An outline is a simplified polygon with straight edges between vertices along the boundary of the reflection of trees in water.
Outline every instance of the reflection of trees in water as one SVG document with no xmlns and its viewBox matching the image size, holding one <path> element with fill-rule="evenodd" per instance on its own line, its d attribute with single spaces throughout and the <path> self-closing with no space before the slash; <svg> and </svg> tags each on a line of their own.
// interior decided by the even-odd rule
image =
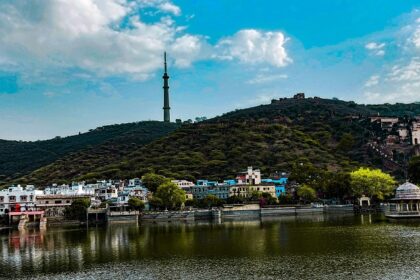
<svg viewBox="0 0 420 280">
<path fill-rule="evenodd" d="M 74 271 L 100 264 L 106 264 L 112 262 L 124 262 L 154 258 L 165 259 L 173 257 L 189 258 L 206 257 L 224 257 L 228 258 L 304 255 L 341 253 L 350 251 L 369 254 L 379 247 L 372 247 L 379 237 L 385 246 L 396 240 L 389 239 L 386 232 L 390 230 L 381 224 L 361 224 L 359 215 L 345 218 L 314 215 L 313 216 L 287 217 L 249 221 L 232 221 L 219 224 L 205 223 L 171 223 L 131 225 L 127 224 L 108 225 L 107 227 L 67 229 L 62 228 L 48 229 L 45 233 L 38 230 L 29 230 L 25 232 L 12 231 L 7 238 L 0 236 L 2 241 L 0 248 L 0 268 L 4 271 L 13 274 L 17 273 Z M 380 232 L 383 236 L 376 237 L 375 232 Z"/>
</svg>

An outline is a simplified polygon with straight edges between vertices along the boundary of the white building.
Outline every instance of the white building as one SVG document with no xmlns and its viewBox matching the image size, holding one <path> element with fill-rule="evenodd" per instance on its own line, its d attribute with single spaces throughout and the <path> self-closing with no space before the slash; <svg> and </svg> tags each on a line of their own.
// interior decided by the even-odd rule
<svg viewBox="0 0 420 280">
<path fill-rule="evenodd" d="M 420 143 L 420 120 L 417 120 L 412 122 L 411 132 L 412 142 L 413 145 L 419 145 Z"/>
<path fill-rule="evenodd" d="M 247 184 L 256 185 L 261 184 L 261 173 L 259 169 L 253 169 L 253 167 L 248 167 L 247 171 L 241 172 L 237 175 L 236 180 L 237 180 L 237 184 L 242 185 L 249 185 Z"/>
<path fill-rule="evenodd" d="M 43 191 L 39 190 L 35 190 L 34 186 L 28 184 L 25 189 L 22 186 L 18 185 L 16 186 L 12 186 L 6 189 L 0 190 L 0 215 L 3 215 L 9 212 L 18 211 L 26 211 L 35 210 L 36 202 L 36 197 L 43 194 Z"/>
<path fill-rule="evenodd" d="M 91 186 L 87 185 L 85 185 L 83 181 L 78 183 L 72 183 L 72 185 L 71 186 L 67 185 L 59 185 L 54 184 L 50 187 L 45 188 L 44 193 L 46 195 L 71 195 L 75 196 L 82 195 L 94 195 L 95 193 L 95 188 Z"/>
<path fill-rule="evenodd" d="M 399 138 L 400 136 L 401 141 L 406 141 L 404 140 L 408 139 L 409 135 L 409 131 L 408 129 L 404 127 L 400 127 L 398 130 Z"/>
<path fill-rule="evenodd" d="M 180 188 L 186 191 L 188 191 L 192 188 L 191 187 L 195 185 L 193 182 L 185 180 L 172 180 L 171 182 L 175 184 Z"/>
<path fill-rule="evenodd" d="M 140 186 L 142 185 L 142 182 L 140 178 L 132 178 L 134 179 L 130 179 L 128 183 L 128 185 L 129 187 Z"/>
</svg>

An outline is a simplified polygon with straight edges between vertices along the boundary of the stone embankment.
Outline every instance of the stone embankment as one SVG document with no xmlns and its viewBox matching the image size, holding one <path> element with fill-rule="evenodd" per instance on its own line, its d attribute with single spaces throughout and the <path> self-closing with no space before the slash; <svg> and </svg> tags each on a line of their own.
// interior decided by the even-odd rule
<svg viewBox="0 0 420 280">
<path fill-rule="evenodd" d="M 261 208 L 258 204 L 242 204 L 240 205 L 225 205 L 224 207 L 205 210 L 174 211 L 145 212 L 139 216 L 141 221 L 151 222 L 168 221 L 184 221 L 207 220 L 211 219 L 215 220 L 219 219 L 252 218 L 275 217 L 301 215 L 321 214 L 324 213 L 331 214 L 352 213 L 354 212 L 353 205 L 342 205 L 318 207 L 300 206 L 278 207 L 265 207 Z"/>
</svg>

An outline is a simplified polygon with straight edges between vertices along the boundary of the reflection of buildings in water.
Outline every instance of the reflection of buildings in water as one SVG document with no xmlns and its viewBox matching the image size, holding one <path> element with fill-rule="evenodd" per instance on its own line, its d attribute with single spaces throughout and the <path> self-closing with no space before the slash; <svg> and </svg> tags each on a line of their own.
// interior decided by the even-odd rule
<svg viewBox="0 0 420 280">
<path fill-rule="evenodd" d="M 305 222 L 323 222 L 326 220 L 326 216 L 322 213 L 318 213 L 314 214 L 307 214 L 297 215 L 283 216 L 279 216 L 261 217 L 261 221 L 264 223 L 265 222 L 292 222 L 296 221 Z"/>
<path fill-rule="evenodd" d="M 78 243 L 69 245 L 67 242 L 66 231 L 51 231 L 47 232 L 36 229 L 29 229 L 24 231 L 11 231 L 8 237 L 7 242 L 3 242 L 2 250 L 2 254 L 7 257 L 7 266 L 16 268 L 16 273 L 23 271 L 59 271 L 67 266 L 82 268 L 83 262 L 83 255 L 82 244 Z"/>
<path fill-rule="evenodd" d="M 9 236 L 9 247 L 14 250 L 21 250 L 22 248 L 33 247 L 41 247 L 44 242 L 44 236 L 43 232 L 32 230 L 21 230 L 19 231 L 12 231 Z"/>
<path fill-rule="evenodd" d="M 360 216 L 362 226 L 364 224 L 372 224 L 372 214 L 361 214 Z"/>
</svg>

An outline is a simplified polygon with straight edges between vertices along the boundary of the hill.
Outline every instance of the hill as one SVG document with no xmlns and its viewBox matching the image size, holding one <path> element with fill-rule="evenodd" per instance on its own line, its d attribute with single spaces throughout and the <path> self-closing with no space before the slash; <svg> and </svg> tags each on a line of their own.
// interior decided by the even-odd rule
<svg viewBox="0 0 420 280">
<path fill-rule="evenodd" d="M 310 163 L 322 168 L 333 170 L 349 169 L 366 161 L 363 145 L 367 142 L 369 121 L 363 120 L 355 122 L 347 119 L 348 115 L 368 115 L 372 113 L 368 108 L 347 102 L 321 99 L 307 99 L 301 100 L 287 99 L 277 104 L 264 105 L 242 110 L 238 110 L 204 122 L 185 126 L 167 136 L 152 143 L 127 156 L 122 162 L 103 167 L 80 178 L 87 179 L 140 176 L 150 170 L 170 177 L 196 179 L 202 177 L 217 179 L 229 177 L 249 165 L 260 167 L 263 173 L 286 170 L 296 163 Z"/>
<path fill-rule="evenodd" d="M 407 115 L 420 114 L 420 104 L 372 105 L 359 105 L 353 102 L 315 98 L 299 99 L 283 99 L 273 104 L 265 105 L 234 111 L 203 122 L 183 125 L 178 129 L 144 146 L 139 146 L 101 145 L 67 156 L 20 179 L 20 182 L 41 184 L 75 179 L 88 180 L 138 177 L 151 171 L 174 178 L 193 179 L 204 178 L 219 179 L 232 177 L 236 172 L 249 165 L 259 167 L 266 176 L 271 172 L 288 170 L 297 164 L 311 165 L 332 171 L 346 171 L 360 165 L 366 165 L 384 168 L 383 163 L 380 158 L 368 149 L 367 144 L 372 137 L 374 128 L 367 117 L 378 113 L 403 117 Z M 110 157 L 106 156 L 110 151 L 114 156 Z"/>
<path fill-rule="evenodd" d="M 104 126 L 93 129 L 86 133 L 62 138 L 58 137 L 49 140 L 29 142 L 0 140 L 0 181 L 12 181 L 16 178 L 24 176 L 42 167 L 48 166 L 54 162 L 53 166 L 58 166 L 62 163 L 66 163 L 57 171 L 50 174 L 43 174 L 44 179 L 37 181 L 38 182 L 45 181 L 50 179 L 69 178 L 80 175 L 77 171 L 83 171 L 91 166 L 96 167 L 116 161 L 122 156 L 144 145 L 169 133 L 179 127 L 175 124 L 171 124 L 155 121 L 146 121 L 141 122 Z"/>
</svg>

